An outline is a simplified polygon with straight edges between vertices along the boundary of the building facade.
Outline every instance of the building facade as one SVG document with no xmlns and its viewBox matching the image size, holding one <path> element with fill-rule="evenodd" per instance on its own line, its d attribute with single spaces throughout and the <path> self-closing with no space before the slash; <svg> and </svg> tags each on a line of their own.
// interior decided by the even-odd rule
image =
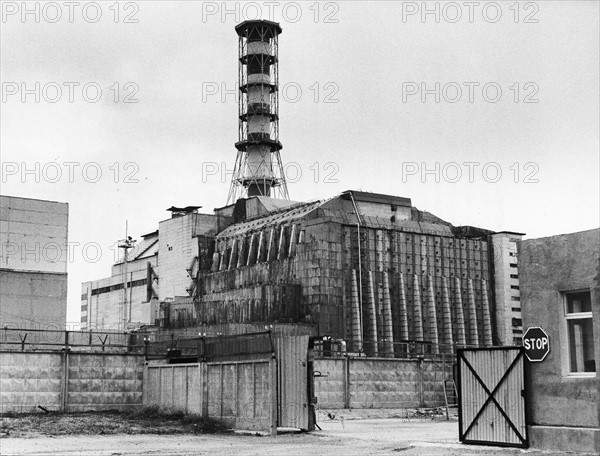
<svg viewBox="0 0 600 456">
<path fill-rule="evenodd" d="M 516 307 L 510 293 L 494 294 L 495 289 L 504 290 L 504 283 L 498 279 L 518 274 L 518 267 L 504 262 L 516 234 L 502 233 L 471 227 L 457 227 L 413 206 L 409 198 L 353 191 L 349 191 L 327 200 L 305 203 L 284 202 L 264 197 L 257 197 L 239 201 L 234 210 L 239 214 L 245 209 L 244 218 L 221 231 L 216 237 L 211 269 L 199 274 L 201 292 L 196 299 L 198 325 L 218 325 L 228 323 L 301 323 L 315 325 L 317 334 L 347 341 L 349 350 L 373 356 L 398 356 L 409 341 L 426 345 L 433 351 L 450 351 L 456 346 L 487 346 L 504 344 L 506 326 L 513 324 L 514 313 L 507 315 L 506 306 Z M 494 247 L 503 249 L 496 257 Z"/>
<path fill-rule="evenodd" d="M 523 332 L 522 321 L 522 312 L 520 298 L 520 281 L 518 267 L 518 247 L 523 237 L 523 233 L 505 232 L 501 232 L 490 235 L 493 249 L 493 258 L 494 292 L 496 307 L 498 342 L 502 345 L 521 345 Z"/>
<path fill-rule="evenodd" d="M 110 277 L 83 283 L 81 291 L 81 329 L 114 330 L 126 330 L 157 323 L 160 317 L 160 302 L 170 302 L 195 294 L 195 283 L 193 279 L 200 266 L 198 262 L 200 249 L 206 249 L 209 237 L 214 237 L 221 224 L 227 223 L 227 218 L 219 215 L 198 214 L 197 207 L 170 208 L 171 218 L 160 222 L 156 231 L 147 234 L 129 250 L 126 263 L 124 255 L 112 267 Z"/>
<path fill-rule="evenodd" d="M 68 241 L 68 204 L 56 202 L 0 195 L 0 239 L 1 247 L 0 270 L 0 326 L 12 328 L 47 329 L 64 329 L 66 325 Z"/>
<path fill-rule="evenodd" d="M 528 413 L 532 446 L 557 450 L 600 453 L 600 380 L 598 376 L 598 367 L 600 359 L 600 229 L 523 241 L 520 250 L 520 275 L 524 327 L 542 327 L 549 337 L 550 351 L 542 362 L 530 363 L 529 388 L 530 395 Z"/>
</svg>

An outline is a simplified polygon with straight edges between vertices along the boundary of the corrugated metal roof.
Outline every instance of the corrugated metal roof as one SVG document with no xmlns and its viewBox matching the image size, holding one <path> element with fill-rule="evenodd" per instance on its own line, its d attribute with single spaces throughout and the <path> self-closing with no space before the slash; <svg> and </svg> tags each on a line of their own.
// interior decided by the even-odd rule
<svg viewBox="0 0 600 456">
<path fill-rule="evenodd" d="M 217 237 L 221 238 L 234 236 L 261 229 L 266 226 L 274 224 L 278 224 L 298 219 L 303 217 L 319 207 L 324 201 L 315 201 L 317 202 L 301 203 L 296 205 L 270 214 L 265 216 L 260 216 L 254 219 L 232 225 L 219 233 Z"/>
</svg>

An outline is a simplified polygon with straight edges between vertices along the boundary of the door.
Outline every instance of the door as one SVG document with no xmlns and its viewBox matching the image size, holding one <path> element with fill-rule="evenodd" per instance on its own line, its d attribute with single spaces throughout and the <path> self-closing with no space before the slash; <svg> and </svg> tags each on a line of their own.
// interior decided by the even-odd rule
<svg viewBox="0 0 600 456">
<path fill-rule="evenodd" d="M 497 347 L 477 349 L 457 349 L 458 367 L 459 420 L 459 440 L 464 443 L 473 444 L 507 446 L 528 448 L 528 440 L 526 422 L 525 359 L 522 347 Z"/>
</svg>

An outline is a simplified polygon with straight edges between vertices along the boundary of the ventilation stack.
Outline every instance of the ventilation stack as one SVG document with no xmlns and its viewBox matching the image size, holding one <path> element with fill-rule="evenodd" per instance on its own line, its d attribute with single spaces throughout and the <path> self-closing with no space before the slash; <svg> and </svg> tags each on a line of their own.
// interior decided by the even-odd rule
<svg viewBox="0 0 600 456">
<path fill-rule="evenodd" d="M 280 153 L 282 146 L 279 140 L 278 53 L 278 35 L 283 31 L 278 23 L 265 20 L 249 20 L 238 24 L 235 29 L 239 38 L 239 139 L 236 144 L 237 156 L 227 204 L 234 204 L 238 198 L 258 196 L 265 196 L 289 199 Z"/>
</svg>

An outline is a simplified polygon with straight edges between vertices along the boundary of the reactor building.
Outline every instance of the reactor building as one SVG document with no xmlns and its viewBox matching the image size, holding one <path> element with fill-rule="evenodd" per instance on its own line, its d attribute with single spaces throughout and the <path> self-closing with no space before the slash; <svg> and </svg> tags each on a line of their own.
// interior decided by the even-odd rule
<svg viewBox="0 0 600 456">
<path fill-rule="evenodd" d="M 82 284 L 82 326 L 87 329 L 130 329 L 145 326 L 155 331 L 226 332 L 250 332 L 268 325 L 304 328 L 312 335 L 344 340 L 348 351 L 386 357 L 402 356 L 407 344 L 423 344 L 429 353 L 452 351 L 457 346 L 511 345 L 520 343 L 522 331 L 517 252 L 521 233 L 454 225 L 414 206 L 410 198 L 351 190 L 318 201 L 300 202 L 290 201 L 280 156 L 278 85 L 278 37 L 282 31 L 278 23 L 254 19 L 235 26 L 239 41 L 239 127 L 236 160 L 227 205 L 207 214 L 199 212 L 200 207 L 169 208 L 172 217 L 159 223 L 157 231 L 147 234 L 127 258 L 128 276 L 123 278 L 125 257 L 114 265 L 111 277 Z"/>
</svg>

